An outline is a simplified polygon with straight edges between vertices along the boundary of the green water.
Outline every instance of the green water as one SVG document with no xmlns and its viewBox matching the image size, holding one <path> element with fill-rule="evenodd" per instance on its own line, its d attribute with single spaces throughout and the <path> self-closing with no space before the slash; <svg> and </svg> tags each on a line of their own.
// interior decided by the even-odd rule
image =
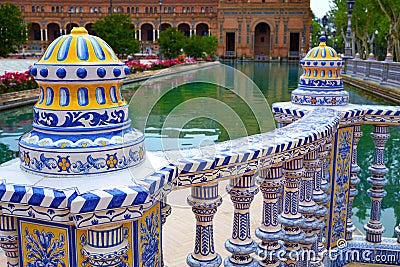
<svg viewBox="0 0 400 267">
<path fill-rule="evenodd" d="M 148 150 L 158 150 L 164 147 L 170 147 L 177 143 L 179 147 L 188 147 L 205 142 L 219 142 L 246 135 L 257 134 L 260 130 L 252 112 L 243 100 L 227 89 L 206 83 L 192 83 L 183 86 L 179 86 L 170 91 L 152 106 L 150 114 L 147 118 L 131 116 L 133 126 L 142 130 L 138 125 L 145 125 L 144 130 L 146 137 L 146 146 Z M 244 62 L 229 64 L 250 77 L 259 87 L 269 103 L 290 101 L 291 92 L 296 88 L 300 71 L 298 64 Z M 394 236 L 394 227 L 400 222 L 400 176 L 399 172 L 400 138 L 400 127 L 390 127 L 391 138 L 388 140 L 386 152 L 386 162 L 389 172 L 386 176 L 389 182 L 385 188 L 388 193 L 382 204 L 382 221 L 386 229 L 384 236 Z M 32 117 L 32 105 L 21 108 L 0 112 L 0 162 L 4 162 L 16 156 L 18 137 L 31 129 Z M 358 162 L 362 170 L 360 174 L 361 182 L 358 187 L 360 192 L 355 201 L 354 206 L 355 215 L 353 219 L 357 227 L 363 231 L 363 225 L 368 221 L 370 213 L 370 199 L 366 192 L 370 185 L 366 182 L 369 175 L 368 168 L 371 164 L 373 159 L 374 145 L 370 136 L 373 127 L 366 124 L 363 128 L 364 135 L 360 141 L 358 149 Z M 226 105 L 232 108 L 232 113 L 238 116 L 244 127 L 228 116 L 221 120 L 204 118 L 200 115 L 210 109 L 200 99 L 209 98 L 217 100 L 222 105 Z M 191 120 L 163 130 L 164 122 L 172 117 L 174 112 L 179 105 L 189 101 L 192 108 L 188 113 L 194 112 Z M 395 105 L 387 101 L 351 87 L 347 86 L 346 90 L 350 92 L 350 102 L 356 104 L 376 104 Z M 135 93 L 140 84 L 132 84 L 124 87 L 123 94 L 128 101 Z M 134 111 L 137 107 L 129 107 Z M 238 127 L 232 127 L 236 122 Z M 152 98 L 151 92 L 147 97 Z M 178 141 L 173 137 L 179 137 Z"/>
</svg>

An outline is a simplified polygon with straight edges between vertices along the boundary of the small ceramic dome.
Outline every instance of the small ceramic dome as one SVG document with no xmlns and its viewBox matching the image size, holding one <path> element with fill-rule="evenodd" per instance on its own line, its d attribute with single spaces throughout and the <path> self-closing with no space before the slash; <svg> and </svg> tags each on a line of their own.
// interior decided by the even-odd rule
<svg viewBox="0 0 400 267">
<path fill-rule="evenodd" d="M 292 92 L 292 103 L 304 105 L 317 105 L 321 106 L 328 105 L 332 106 L 345 105 L 348 103 L 348 93 L 343 90 L 343 82 L 340 74 L 340 70 L 344 65 L 344 63 L 333 48 L 326 45 L 326 38 L 321 36 L 319 46 L 310 50 L 305 57 L 300 62 L 303 72 L 299 80 L 298 88 Z"/>
<path fill-rule="evenodd" d="M 100 38 L 89 35 L 84 27 L 75 27 L 69 35 L 61 36 L 51 43 L 41 59 L 30 70 L 38 84 L 41 92 L 40 97 L 34 108 L 34 119 L 32 131 L 22 136 L 19 143 L 20 149 L 21 167 L 26 170 L 55 176 L 66 175 L 98 174 L 136 166 L 143 162 L 145 157 L 144 134 L 131 127 L 131 122 L 128 116 L 128 106 L 121 93 L 121 86 L 129 70 L 116 56 L 110 47 Z"/>
</svg>

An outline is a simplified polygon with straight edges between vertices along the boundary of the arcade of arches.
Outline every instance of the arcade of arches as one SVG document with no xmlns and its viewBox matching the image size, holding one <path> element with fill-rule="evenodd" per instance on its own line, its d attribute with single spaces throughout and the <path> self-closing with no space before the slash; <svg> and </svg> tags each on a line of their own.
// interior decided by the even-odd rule
<svg viewBox="0 0 400 267">
<path fill-rule="evenodd" d="M 21 47 L 26 53 L 32 52 L 43 52 L 52 41 L 61 35 L 68 34 L 74 26 L 84 26 L 90 34 L 96 34 L 92 29 L 93 23 L 107 15 L 110 11 L 129 14 L 135 26 L 133 30 L 135 38 L 142 42 L 142 53 L 158 53 L 157 40 L 160 32 L 175 25 L 185 36 L 189 37 L 195 34 L 200 36 L 215 35 L 218 40 L 217 55 L 229 57 L 252 58 L 260 60 L 267 60 L 271 58 L 286 57 L 298 58 L 303 52 L 309 50 L 309 39 L 312 14 L 310 8 L 310 0 L 220 0 L 188 2 L 183 0 L 165 1 L 161 6 L 157 0 L 153 2 L 138 0 L 134 4 L 119 0 L 112 1 L 112 7 L 108 1 L 104 1 L 100 4 L 82 3 L 58 2 L 56 7 L 52 1 L 46 0 L 34 5 L 31 1 L 21 0 L 13 3 L 21 8 L 23 18 L 30 25 L 27 43 Z"/>
</svg>

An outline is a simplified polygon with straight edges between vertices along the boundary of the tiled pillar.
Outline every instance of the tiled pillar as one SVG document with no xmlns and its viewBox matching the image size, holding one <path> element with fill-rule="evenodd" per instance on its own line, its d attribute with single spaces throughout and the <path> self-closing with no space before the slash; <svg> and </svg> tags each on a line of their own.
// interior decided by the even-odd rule
<svg viewBox="0 0 400 267">
<path fill-rule="evenodd" d="M 375 150 L 373 163 L 369 170 L 372 175 L 368 180 L 372 187 L 366 191 L 371 198 L 371 212 L 370 219 L 367 224 L 364 225 L 364 229 L 366 230 L 366 240 L 372 242 L 376 243 L 381 242 L 382 238 L 382 234 L 385 230 L 380 220 L 381 203 L 383 198 L 386 196 L 386 192 L 383 188 L 388 182 L 384 176 L 388 171 L 385 165 L 384 160 L 384 151 L 385 145 L 390 136 L 387 125 L 374 125 L 374 129 L 371 135 L 373 139 L 375 146 Z"/>
<path fill-rule="evenodd" d="M 217 211 L 217 207 L 221 205 L 222 199 L 218 194 L 218 184 L 213 185 L 195 186 L 191 188 L 191 196 L 187 197 L 188 204 L 192 206 L 192 210 L 196 218 L 196 232 L 194 252 L 188 255 L 186 261 L 189 266 L 194 267 L 213 267 L 220 266 L 222 259 L 220 255 L 215 252 L 213 230 L 213 219 L 214 215 Z"/>
<path fill-rule="evenodd" d="M 303 176 L 304 169 L 303 166 L 303 157 L 299 157 L 292 160 L 285 162 L 283 172 L 285 180 L 284 181 L 284 193 L 282 209 L 282 213 L 279 217 L 279 221 L 283 226 L 285 233 L 283 239 L 286 250 L 286 260 L 283 265 L 289 267 L 294 266 L 298 266 L 299 264 L 297 255 L 301 255 L 302 249 L 300 246 L 300 241 L 305 239 L 306 235 L 300 227 L 305 221 L 305 219 L 299 211 L 299 198 L 300 182 Z"/>
<path fill-rule="evenodd" d="M 280 257 L 279 256 L 284 249 L 278 241 L 282 239 L 284 235 L 281 225 L 278 220 L 280 200 L 279 199 L 282 187 L 282 180 L 283 182 L 282 171 L 283 167 L 281 163 L 268 169 L 260 169 L 257 181 L 263 196 L 263 202 L 262 223 L 260 227 L 256 229 L 256 235 L 261 241 L 257 253 L 261 259 L 259 263 L 260 266 L 276 267 L 281 265 Z"/>
<path fill-rule="evenodd" d="M 302 179 L 300 185 L 300 192 L 299 197 L 300 201 L 299 208 L 300 213 L 305 217 L 305 222 L 301 226 L 305 233 L 306 233 L 306 237 L 300 241 L 302 248 L 307 251 L 311 250 L 312 245 L 316 243 L 318 239 L 317 230 L 320 226 L 320 223 L 315 213 L 319 210 L 319 205 L 315 203 L 313 198 L 315 178 L 316 174 L 320 169 L 318 157 L 318 151 L 314 150 L 305 155 L 304 160 L 304 165 L 305 171 Z M 303 266 L 308 266 L 305 260 L 307 260 L 303 257 L 304 262 Z M 310 253 L 306 253 L 303 255 L 313 255 Z"/>
<path fill-rule="evenodd" d="M 171 214 L 171 207 L 168 203 L 167 205 L 167 197 L 165 196 L 160 203 L 161 203 L 161 221 L 162 225 L 164 225 L 168 216 Z M 161 261 L 162 266 L 164 266 L 164 262 L 163 247 L 161 247 Z"/>
<path fill-rule="evenodd" d="M 7 267 L 19 267 L 19 261 L 18 240 L 18 235 L 16 229 L 16 218 L 8 216 L 0 215 L 0 248 L 4 251 L 7 258 Z"/>
<path fill-rule="evenodd" d="M 114 224 L 110 225 L 100 226 L 88 230 L 86 240 L 81 240 L 84 246 L 81 252 L 86 259 L 83 263 L 88 264 L 93 267 L 107 266 L 110 267 L 118 267 L 123 266 L 123 259 L 127 256 L 126 254 L 129 248 L 129 243 L 127 239 L 128 233 L 123 228 L 122 224 Z"/>
<path fill-rule="evenodd" d="M 353 150 L 351 168 L 350 188 L 349 195 L 348 210 L 347 214 L 346 229 L 346 240 L 353 240 L 353 234 L 357 228 L 353 225 L 352 218 L 352 207 L 354 199 L 358 193 L 358 189 L 357 191 L 356 186 L 360 181 L 358 174 L 360 172 L 360 168 L 357 163 L 357 149 L 359 141 L 363 134 L 361 129 L 361 125 L 355 125 L 354 129 L 353 146 Z"/>
<path fill-rule="evenodd" d="M 251 239 L 250 231 L 250 205 L 259 190 L 256 186 L 254 174 L 247 174 L 230 180 L 230 183 L 227 187 L 227 191 L 230 195 L 232 201 L 234 205 L 234 212 L 232 237 L 225 242 L 225 247 L 232 255 L 224 260 L 224 265 L 233 267 L 240 266 L 258 266 L 256 260 L 249 254 L 254 253 L 257 247 L 257 243 Z"/>
</svg>

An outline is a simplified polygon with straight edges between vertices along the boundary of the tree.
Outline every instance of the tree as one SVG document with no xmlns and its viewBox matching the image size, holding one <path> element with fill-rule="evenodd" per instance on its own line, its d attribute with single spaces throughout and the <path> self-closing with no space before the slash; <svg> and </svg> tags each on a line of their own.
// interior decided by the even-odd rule
<svg viewBox="0 0 400 267">
<path fill-rule="evenodd" d="M 0 57 L 8 57 L 9 54 L 15 52 L 15 48 L 19 45 L 25 43 L 27 34 L 26 27 L 22 18 L 21 13 L 18 7 L 13 4 L 9 3 L 1 3 L 0 6 Z"/>
<path fill-rule="evenodd" d="M 199 36 L 195 34 L 188 38 L 187 40 L 184 47 L 185 54 L 191 57 L 197 58 L 201 58 L 203 56 L 204 48 L 202 37 Z"/>
<path fill-rule="evenodd" d="M 140 43 L 134 37 L 134 26 L 129 15 L 118 13 L 114 13 L 109 15 L 108 15 L 103 19 L 96 21 L 93 25 L 93 29 L 98 37 L 102 38 L 106 42 L 110 45 L 116 54 L 120 57 L 124 55 L 132 54 L 139 51 L 140 47 Z"/>
<path fill-rule="evenodd" d="M 162 53 L 164 57 L 170 59 L 175 58 L 179 56 L 183 47 L 184 41 L 186 38 L 183 33 L 179 31 L 177 27 L 170 27 L 160 33 L 160 38 L 158 39 L 158 43 L 161 48 Z"/>
<path fill-rule="evenodd" d="M 387 41 L 387 53 L 391 53 L 398 61 L 400 58 L 399 33 L 400 15 L 400 0 L 377 0 L 380 7 L 386 17 L 390 22 L 390 26 L 389 31 L 386 37 Z"/>
<path fill-rule="evenodd" d="M 202 39 L 203 49 L 204 51 L 209 57 L 214 58 L 216 54 L 218 44 L 218 40 L 217 37 L 213 36 L 203 36 Z"/>
</svg>

